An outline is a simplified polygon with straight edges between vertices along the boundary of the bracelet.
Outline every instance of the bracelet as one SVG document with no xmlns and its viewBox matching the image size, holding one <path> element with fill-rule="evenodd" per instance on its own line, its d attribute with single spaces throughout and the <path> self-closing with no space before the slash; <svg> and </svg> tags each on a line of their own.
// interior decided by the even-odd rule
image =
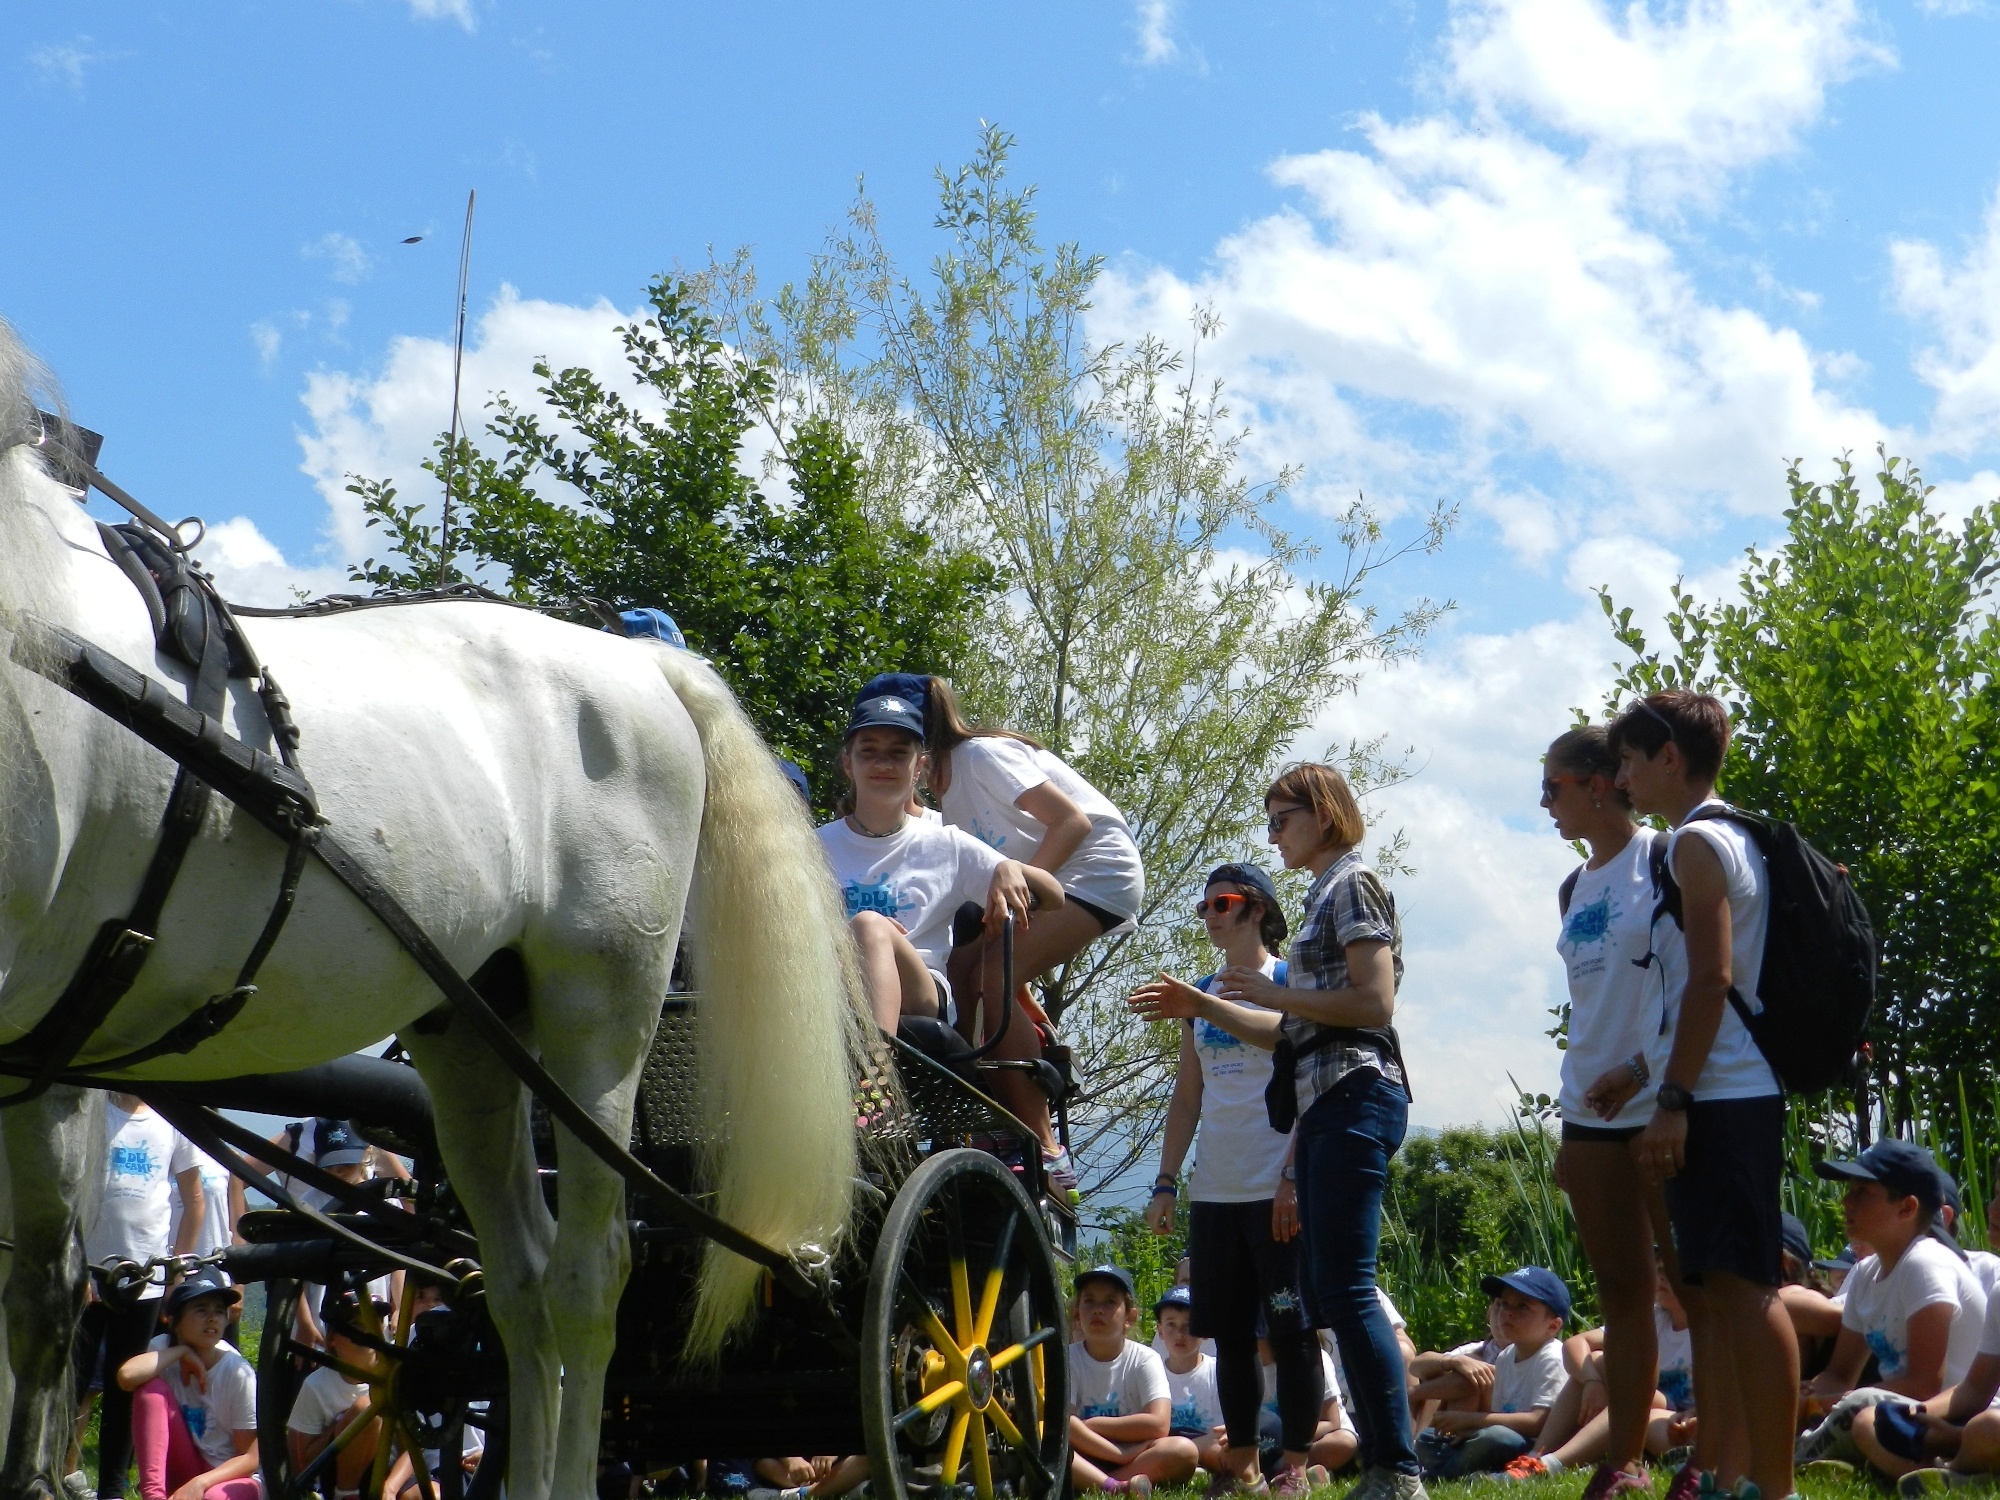
<svg viewBox="0 0 2000 1500">
<path fill-rule="evenodd" d="M 1636 1084 L 1642 1087 L 1650 1080 L 1650 1069 L 1642 1053 L 1635 1053 L 1625 1064 L 1631 1073 Z"/>
<path fill-rule="evenodd" d="M 1177 1197 L 1177 1188 L 1170 1185 L 1156 1185 L 1153 1189 L 1152 1196 L 1169 1195 Z"/>
</svg>

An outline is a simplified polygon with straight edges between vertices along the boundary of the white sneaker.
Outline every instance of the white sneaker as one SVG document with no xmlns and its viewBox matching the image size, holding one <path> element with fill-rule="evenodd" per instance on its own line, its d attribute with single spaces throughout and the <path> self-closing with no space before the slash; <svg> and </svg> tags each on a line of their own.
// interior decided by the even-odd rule
<svg viewBox="0 0 2000 1500">
<path fill-rule="evenodd" d="M 79 1469 L 62 1477 L 61 1486 L 67 1500 L 98 1500 L 97 1493 L 83 1470 Z"/>
</svg>

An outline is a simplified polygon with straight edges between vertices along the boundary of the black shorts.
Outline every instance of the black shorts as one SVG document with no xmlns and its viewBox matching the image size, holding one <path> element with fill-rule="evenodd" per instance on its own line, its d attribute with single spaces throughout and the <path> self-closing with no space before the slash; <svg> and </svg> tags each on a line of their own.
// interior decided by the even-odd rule
<svg viewBox="0 0 2000 1500">
<path fill-rule="evenodd" d="M 1108 932 L 1123 925 L 1132 919 L 1128 916 L 1118 914 L 1069 892 L 1065 891 L 1065 904 L 1079 908 L 1099 922 L 1101 931 Z"/>
<path fill-rule="evenodd" d="M 1191 1301 L 1190 1330 L 1197 1337 L 1252 1337 L 1269 1330 L 1279 1336 L 1305 1329 L 1298 1263 L 1298 1238 L 1286 1243 L 1275 1240 L 1271 1234 L 1272 1200 L 1228 1203 L 1196 1201 L 1191 1205 L 1188 1244 Z"/>
<path fill-rule="evenodd" d="M 1787 1105 L 1782 1094 L 1743 1099 L 1696 1101 L 1689 1107 L 1685 1166 L 1665 1183 L 1665 1194 L 1683 1278 L 1699 1286 L 1706 1271 L 1728 1272 L 1753 1283 L 1774 1287 L 1783 1283 L 1780 1191 L 1784 1168 L 1783 1131 Z"/>
<path fill-rule="evenodd" d="M 1644 1126 L 1613 1127 L 1578 1123 L 1564 1120 L 1561 1129 L 1561 1138 L 1563 1142 L 1618 1144 L 1628 1142 L 1643 1132 Z"/>
</svg>

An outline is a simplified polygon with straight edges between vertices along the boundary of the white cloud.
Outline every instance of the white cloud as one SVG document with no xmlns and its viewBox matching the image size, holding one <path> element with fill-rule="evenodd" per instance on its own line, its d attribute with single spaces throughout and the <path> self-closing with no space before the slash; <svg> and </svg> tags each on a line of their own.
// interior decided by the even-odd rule
<svg viewBox="0 0 2000 1500">
<path fill-rule="evenodd" d="M 28 52 L 28 62 L 44 82 L 64 84 L 79 93 L 83 92 L 86 70 L 95 64 L 109 59 L 110 55 L 94 50 L 91 36 L 79 36 L 69 43 L 43 45 Z"/>
<path fill-rule="evenodd" d="M 461 28 L 469 33 L 475 29 L 476 21 L 473 0 L 409 0 L 412 15 L 419 19 L 455 21 Z"/>
<path fill-rule="evenodd" d="M 285 606 L 330 592 L 354 590 L 343 569 L 320 566 L 296 566 L 287 562 L 280 550 L 248 518 L 240 517 L 209 525 L 195 556 L 215 577 L 223 595 L 234 602 L 267 607 Z"/>
<path fill-rule="evenodd" d="M 404 336 L 392 341 L 382 368 L 372 376 L 324 369 L 309 376 L 303 398 L 312 429 L 301 434 L 305 473 L 311 476 L 329 506 L 328 536 L 338 557 L 357 560 L 381 550 L 379 535 L 368 531 L 354 498 L 344 492 L 350 473 L 394 481 L 407 502 L 434 493 L 437 482 L 419 468 L 451 417 L 451 349 L 448 341 Z M 492 306 L 469 328 L 462 380 L 461 409 L 466 430 L 477 439 L 484 427 L 486 402 L 497 391 L 529 403 L 540 383 L 531 368 L 538 357 L 547 356 L 554 368 L 585 365 L 612 382 L 627 368 L 615 327 L 638 316 L 602 300 L 586 308 L 524 298 L 505 286 Z"/>
<path fill-rule="evenodd" d="M 261 368 L 268 373 L 273 368 L 282 348 L 283 337 L 281 332 L 270 320 L 258 320 L 250 325 L 249 334 L 253 345 L 257 351 Z"/>
<path fill-rule="evenodd" d="M 365 279 L 372 267 L 373 259 L 353 236 L 338 232 L 330 232 L 301 249 L 301 255 L 310 259 L 323 259 L 330 262 L 329 275 L 336 283 L 354 285 Z"/>
<path fill-rule="evenodd" d="M 1635 3 L 1616 13 L 1598 0 L 1464 0 L 1453 17 L 1450 48 L 1451 81 L 1457 90 L 1493 110 L 1515 109 L 1645 170 L 1657 186 L 1671 191 L 1711 189 L 1726 173 L 1792 150 L 1802 130 L 1820 115 L 1828 87 L 1866 66 L 1889 66 L 1894 56 L 1865 35 L 1857 0 L 1694 0 L 1672 7 Z"/>
<path fill-rule="evenodd" d="M 1897 241 L 1891 248 L 1896 299 L 1903 313 L 1934 326 L 1939 341 L 1917 355 L 1916 373 L 1938 392 L 1929 437 L 1935 446 L 1954 453 L 1968 453 L 2000 434 L 2000 193 L 1985 216 L 1983 231 L 1955 265 L 1948 265 L 1936 246 L 1926 241 Z"/>
<path fill-rule="evenodd" d="M 1133 25 L 1138 49 L 1136 60 L 1143 66 L 1162 66 L 1174 63 L 1189 65 L 1199 72 L 1206 72 L 1206 61 L 1198 50 L 1184 47 L 1176 34 L 1178 0 L 1136 0 Z"/>
</svg>

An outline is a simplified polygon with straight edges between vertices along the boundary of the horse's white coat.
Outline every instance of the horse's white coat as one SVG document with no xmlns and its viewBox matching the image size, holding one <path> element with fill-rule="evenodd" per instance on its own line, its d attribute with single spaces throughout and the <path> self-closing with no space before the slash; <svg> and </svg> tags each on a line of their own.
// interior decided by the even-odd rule
<svg viewBox="0 0 2000 1500">
<path fill-rule="evenodd" d="M 553 1074 L 622 1141 L 698 858 L 700 890 L 691 913 L 713 1126 L 711 1173 L 723 1215 L 771 1244 L 827 1244 L 845 1228 L 853 1166 L 851 1067 L 862 1012 L 831 884 L 798 801 L 715 674 L 685 654 L 492 604 L 452 603 L 245 624 L 291 701 L 303 733 L 302 762 L 331 824 L 466 974 L 503 946 L 519 951 L 530 977 L 531 1009 L 521 1025 Z M 461 1022 L 439 1036 L 404 1035 L 434 1097 L 445 1165 L 479 1229 L 491 1302 L 511 1359 L 513 1416 L 509 1493 L 519 1500 L 592 1494 L 602 1375 L 628 1259 L 619 1180 L 561 1131 L 562 1222 L 551 1223 L 534 1180 L 525 1094 Z M 151 852 L 175 768 L 166 758 L 56 686 L 10 663 L 0 667 L 0 1043 L 25 1034 L 60 995 L 101 923 L 128 910 Z M 142 1066 L 141 1076 L 199 1078 L 309 1066 L 402 1030 L 441 1002 L 415 965 L 325 870 L 309 862 L 296 909 L 241 1016 L 195 1053 Z M 218 796 L 166 908 L 158 941 L 137 983 L 81 1061 L 148 1043 L 232 982 L 276 892 L 282 846 Z M 187 672 L 155 652 L 144 605 L 102 549 L 93 525 L 29 447 L 0 452 L 0 660 L 13 643 L 9 621 L 23 609 L 76 632 L 158 679 L 184 685 Z M 32 1156 L 90 1160 L 85 1108 L 71 1090 L 40 1108 L 5 1113 L 13 1226 L 31 1226 L 61 1183 L 21 1170 Z M 695 1315 L 700 1343 L 713 1348 L 747 1309 L 756 1274 L 746 1261 L 714 1254 Z M 9 1494 L 30 1494 L 52 1443 L 22 1405 L 41 1376 L 23 1368 L 17 1324 Z M 239 681 L 228 711 L 234 734 L 270 749 L 262 707 Z M 20 355 L 0 322 L 0 436 L 25 409 L 25 390 L 4 386 Z"/>
</svg>

